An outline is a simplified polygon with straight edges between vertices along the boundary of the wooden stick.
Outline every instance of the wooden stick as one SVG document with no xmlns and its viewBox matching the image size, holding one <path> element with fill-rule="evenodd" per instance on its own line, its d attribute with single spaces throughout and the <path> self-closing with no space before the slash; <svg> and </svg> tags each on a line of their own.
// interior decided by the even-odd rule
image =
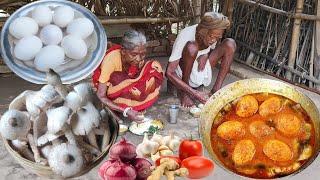
<svg viewBox="0 0 320 180">
<path fill-rule="evenodd" d="M 300 29 L 301 23 L 301 19 L 295 19 L 292 31 L 292 36 L 291 40 L 290 51 L 288 61 L 288 65 L 290 68 L 294 68 L 296 56 L 297 49 L 299 41 Z M 303 10 L 303 8 L 304 0 L 297 0 L 296 11 L 297 13 L 301 13 Z M 292 78 L 292 73 L 289 71 L 287 71 L 286 74 L 286 78 L 289 80 L 293 79 Z"/>
<path fill-rule="evenodd" d="M 249 0 L 237 0 L 238 2 L 254 6 L 257 6 L 264 10 L 269 12 L 278 14 L 286 16 L 291 18 L 298 19 L 311 20 L 316 21 L 320 21 L 320 16 L 311 15 L 302 13 L 302 11 L 300 12 L 296 12 L 295 14 L 281 10 L 265 5 L 261 4 L 261 3 Z"/>
</svg>

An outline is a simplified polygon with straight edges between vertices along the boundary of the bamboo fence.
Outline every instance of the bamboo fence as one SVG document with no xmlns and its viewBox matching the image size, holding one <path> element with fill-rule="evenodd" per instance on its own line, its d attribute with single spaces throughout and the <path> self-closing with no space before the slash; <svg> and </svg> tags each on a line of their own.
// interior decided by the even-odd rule
<svg viewBox="0 0 320 180">
<path fill-rule="evenodd" d="M 231 18 L 233 23 L 231 28 L 228 32 L 228 36 L 233 37 L 237 42 L 239 48 L 236 60 L 240 61 L 247 65 L 299 85 L 306 87 L 311 88 L 320 92 L 320 4 L 320 0 L 258 0 L 254 1 L 250 0 L 224 0 L 219 2 L 224 5 L 220 10 Z"/>
</svg>

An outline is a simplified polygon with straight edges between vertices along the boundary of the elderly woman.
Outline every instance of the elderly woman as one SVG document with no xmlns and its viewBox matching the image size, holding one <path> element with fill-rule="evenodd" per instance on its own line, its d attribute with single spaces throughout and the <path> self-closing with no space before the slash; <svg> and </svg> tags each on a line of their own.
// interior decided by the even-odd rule
<svg viewBox="0 0 320 180">
<path fill-rule="evenodd" d="M 229 38 L 225 39 L 220 43 L 218 42 L 222 37 L 225 30 L 229 27 L 230 23 L 227 17 L 219 13 L 211 12 L 207 12 L 201 20 L 200 23 L 183 29 L 178 36 L 174 44 L 171 56 L 170 56 L 166 74 L 170 82 L 178 88 L 182 106 L 189 107 L 194 105 L 193 98 L 201 102 L 201 103 L 205 103 L 209 95 L 212 94 L 221 88 L 223 82 L 228 72 L 233 59 L 234 53 L 236 49 L 236 45 L 234 40 Z M 198 91 L 197 88 L 201 86 L 209 86 L 212 79 L 212 68 L 214 68 L 219 60 L 221 60 L 221 66 L 215 83 L 210 93 Z"/>
<path fill-rule="evenodd" d="M 97 89 L 97 94 L 100 100 L 112 110 L 123 113 L 123 116 L 137 122 L 142 121 L 139 111 L 143 111 L 152 105 L 157 99 L 159 95 L 160 89 L 163 79 L 163 72 L 160 63 L 156 61 L 149 61 L 145 62 L 146 50 L 146 37 L 140 32 L 134 30 L 130 30 L 124 34 L 121 45 L 115 45 L 110 48 L 103 59 L 100 69 L 100 73 L 95 72 L 94 75 L 93 80 Z"/>
</svg>

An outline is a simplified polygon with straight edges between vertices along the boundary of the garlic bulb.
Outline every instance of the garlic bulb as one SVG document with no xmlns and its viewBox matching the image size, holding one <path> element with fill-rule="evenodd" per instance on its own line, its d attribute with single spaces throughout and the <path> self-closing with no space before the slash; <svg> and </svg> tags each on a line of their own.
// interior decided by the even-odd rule
<svg viewBox="0 0 320 180">
<path fill-rule="evenodd" d="M 150 140 L 158 143 L 159 145 L 163 145 L 163 137 L 155 132 Z"/>
<path fill-rule="evenodd" d="M 142 143 L 138 145 L 136 150 L 138 155 L 149 156 L 152 154 L 156 153 L 158 149 L 159 145 L 157 142 L 152 141 L 148 139 L 148 134 L 146 133 L 145 132 L 143 141 Z"/>
<path fill-rule="evenodd" d="M 177 151 L 179 147 L 181 141 L 179 137 L 178 136 L 174 136 L 174 135 L 172 132 L 169 136 L 165 136 L 163 139 L 163 145 L 167 146 L 173 151 Z"/>
</svg>

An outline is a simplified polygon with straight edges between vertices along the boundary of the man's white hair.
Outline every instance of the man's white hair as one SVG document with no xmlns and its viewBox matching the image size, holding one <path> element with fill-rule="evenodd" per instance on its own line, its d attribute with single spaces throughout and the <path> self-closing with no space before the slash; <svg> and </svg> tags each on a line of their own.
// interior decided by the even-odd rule
<svg viewBox="0 0 320 180">
<path fill-rule="evenodd" d="M 145 35 L 141 32 L 134 30 L 130 30 L 126 32 L 125 32 L 123 37 L 122 39 L 122 43 L 121 43 L 124 49 L 133 49 L 137 46 L 145 45 L 146 43 L 146 39 Z"/>
</svg>

